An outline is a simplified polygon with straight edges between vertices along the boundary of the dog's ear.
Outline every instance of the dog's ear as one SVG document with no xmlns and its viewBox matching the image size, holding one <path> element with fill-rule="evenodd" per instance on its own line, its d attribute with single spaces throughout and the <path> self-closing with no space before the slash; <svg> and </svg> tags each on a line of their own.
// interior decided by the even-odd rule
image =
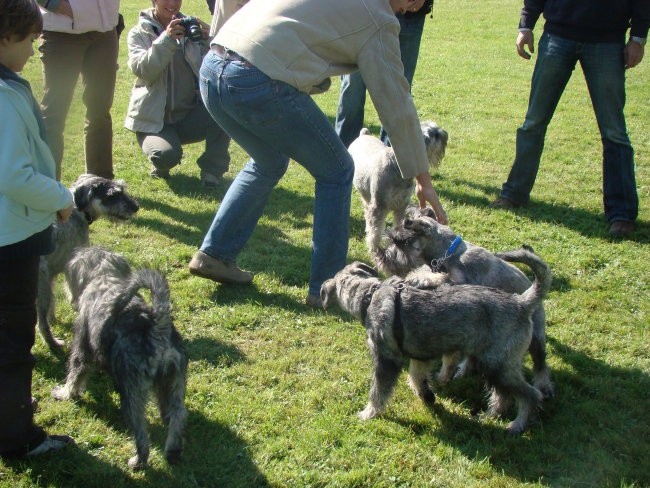
<svg viewBox="0 0 650 488">
<path fill-rule="evenodd" d="M 325 310 L 329 307 L 331 299 L 335 292 L 336 288 L 336 283 L 334 279 L 329 279 L 324 282 L 321 287 L 320 294 L 323 309 Z"/>
<path fill-rule="evenodd" d="M 422 208 L 420 210 L 420 215 L 422 216 L 429 217 L 435 219 L 435 213 L 431 207 L 427 206 L 428 207 Z"/>
<path fill-rule="evenodd" d="M 78 210 L 82 211 L 88 206 L 90 199 L 90 191 L 88 187 L 84 185 L 73 187 L 72 191 L 73 195 L 74 203 Z"/>
</svg>

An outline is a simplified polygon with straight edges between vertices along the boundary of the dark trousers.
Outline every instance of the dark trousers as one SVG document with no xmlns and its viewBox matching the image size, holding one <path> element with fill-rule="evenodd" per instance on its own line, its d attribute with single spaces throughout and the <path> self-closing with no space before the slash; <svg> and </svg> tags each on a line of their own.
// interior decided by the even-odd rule
<svg viewBox="0 0 650 488">
<path fill-rule="evenodd" d="M 42 442 L 46 436 L 44 430 L 33 423 L 33 411 L 31 399 L 32 373 L 35 361 L 30 352 L 35 340 L 36 309 L 35 304 L 37 289 L 39 257 L 35 256 L 26 259 L 0 260 L 0 456 L 21 456 Z"/>
</svg>

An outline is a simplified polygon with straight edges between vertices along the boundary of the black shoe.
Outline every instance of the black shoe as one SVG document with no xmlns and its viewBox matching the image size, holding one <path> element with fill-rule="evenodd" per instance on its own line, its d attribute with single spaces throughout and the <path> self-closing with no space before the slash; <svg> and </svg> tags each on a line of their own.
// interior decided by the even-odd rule
<svg viewBox="0 0 650 488">
<path fill-rule="evenodd" d="M 635 230 L 635 226 L 634 222 L 621 220 L 616 221 L 612 222 L 609 228 L 609 234 L 614 237 L 627 237 L 631 235 Z"/>
</svg>

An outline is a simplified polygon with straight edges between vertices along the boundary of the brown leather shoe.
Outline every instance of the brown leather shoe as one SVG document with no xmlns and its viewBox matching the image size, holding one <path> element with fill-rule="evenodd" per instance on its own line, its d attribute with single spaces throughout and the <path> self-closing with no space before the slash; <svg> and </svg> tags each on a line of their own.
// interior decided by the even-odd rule
<svg viewBox="0 0 650 488">
<path fill-rule="evenodd" d="M 250 284 L 253 280 L 253 274 L 242 270 L 232 263 L 228 263 L 212 257 L 205 253 L 199 250 L 194 255 L 189 264 L 189 270 L 191 274 L 222 283 L 239 284 Z"/>
<path fill-rule="evenodd" d="M 609 234 L 614 237 L 627 237 L 631 235 L 635 230 L 635 226 L 634 222 L 621 220 L 616 221 L 612 222 L 609 228 Z"/>
<path fill-rule="evenodd" d="M 518 208 L 523 206 L 523 204 L 515 202 L 509 199 L 500 196 L 496 200 L 491 203 L 490 207 L 494 208 L 509 209 L 513 209 Z"/>
</svg>

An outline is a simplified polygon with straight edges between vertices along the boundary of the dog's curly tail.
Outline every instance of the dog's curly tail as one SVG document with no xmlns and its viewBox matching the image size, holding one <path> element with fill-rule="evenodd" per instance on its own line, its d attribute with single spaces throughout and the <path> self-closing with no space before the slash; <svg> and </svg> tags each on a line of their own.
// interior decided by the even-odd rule
<svg viewBox="0 0 650 488">
<path fill-rule="evenodd" d="M 152 310 L 155 324 L 156 324 L 155 331 L 162 337 L 168 337 L 171 331 L 172 326 L 170 294 L 168 283 L 165 278 L 160 272 L 150 269 L 140 269 L 134 271 L 130 276 L 128 284 L 115 303 L 115 310 L 119 310 L 124 308 L 142 288 L 150 289 L 151 295 Z"/>
<path fill-rule="evenodd" d="M 552 281 L 552 273 L 548 265 L 536 254 L 530 246 L 525 245 L 520 249 L 498 253 L 496 253 L 496 256 L 506 261 L 523 263 L 531 268 L 535 276 L 534 282 L 521 296 L 525 303 L 529 305 L 534 309 L 538 306 L 549 291 Z"/>
</svg>

